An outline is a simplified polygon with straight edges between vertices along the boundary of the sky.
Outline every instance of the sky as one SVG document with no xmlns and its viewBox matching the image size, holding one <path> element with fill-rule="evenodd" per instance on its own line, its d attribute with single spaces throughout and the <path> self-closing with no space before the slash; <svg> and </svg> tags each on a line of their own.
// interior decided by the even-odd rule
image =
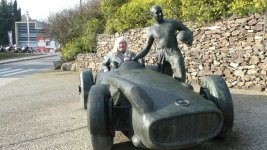
<svg viewBox="0 0 267 150">
<path fill-rule="evenodd" d="M 27 14 L 26 13 L 27 10 L 31 19 L 35 19 L 41 21 L 46 20 L 49 15 L 60 11 L 64 9 L 73 8 L 80 5 L 80 0 L 17 0 L 18 6 L 19 7 L 21 8 L 21 14 L 23 15 Z M 10 2 L 15 0 L 7 0 L 7 2 Z"/>
</svg>

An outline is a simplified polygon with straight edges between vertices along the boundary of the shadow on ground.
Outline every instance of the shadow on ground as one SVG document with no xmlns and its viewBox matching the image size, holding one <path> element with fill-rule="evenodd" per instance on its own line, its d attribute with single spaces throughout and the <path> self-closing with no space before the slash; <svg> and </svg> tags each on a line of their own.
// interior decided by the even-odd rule
<svg viewBox="0 0 267 150">
<path fill-rule="evenodd" d="M 267 142 L 262 139 L 267 139 L 267 130 L 266 126 L 267 122 L 267 93 L 261 92 L 255 92 L 253 91 L 237 90 L 232 91 L 232 96 L 234 107 L 234 123 L 233 130 L 232 134 L 228 137 L 224 139 L 212 139 L 202 144 L 192 148 L 182 149 L 185 150 L 228 150 L 232 149 L 253 150 L 263 149 L 267 147 Z M 112 150 L 142 150 L 144 149 L 134 147 L 130 141 L 123 141 L 125 142 L 120 142 L 113 145 Z"/>
</svg>

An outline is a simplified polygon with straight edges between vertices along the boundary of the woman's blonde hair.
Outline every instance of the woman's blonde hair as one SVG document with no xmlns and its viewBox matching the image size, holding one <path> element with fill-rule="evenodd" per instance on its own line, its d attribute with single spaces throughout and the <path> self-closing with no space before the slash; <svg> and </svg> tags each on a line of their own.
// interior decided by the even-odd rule
<svg viewBox="0 0 267 150">
<path fill-rule="evenodd" d="M 121 41 L 125 41 L 126 51 L 128 50 L 128 45 L 126 39 L 122 36 L 118 38 L 117 38 L 114 43 L 114 46 L 112 51 L 114 52 L 112 53 L 117 53 L 118 52 L 117 49 L 119 48 L 119 44 Z"/>
</svg>

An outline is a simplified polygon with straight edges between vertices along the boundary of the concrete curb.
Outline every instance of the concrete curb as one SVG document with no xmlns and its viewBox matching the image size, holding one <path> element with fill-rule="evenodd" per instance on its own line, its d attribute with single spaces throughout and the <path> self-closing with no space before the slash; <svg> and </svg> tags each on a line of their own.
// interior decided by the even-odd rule
<svg viewBox="0 0 267 150">
<path fill-rule="evenodd" d="M 55 53 L 53 54 L 45 54 L 33 56 L 27 56 L 29 57 L 25 56 L 27 57 L 17 58 L 4 60 L 0 61 L 0 64 L 13 63 L 14 62 L 23 61 L 35 59 L 49 57 L 55 56 L 59 55 L 59 53 Z"/>
</svg>

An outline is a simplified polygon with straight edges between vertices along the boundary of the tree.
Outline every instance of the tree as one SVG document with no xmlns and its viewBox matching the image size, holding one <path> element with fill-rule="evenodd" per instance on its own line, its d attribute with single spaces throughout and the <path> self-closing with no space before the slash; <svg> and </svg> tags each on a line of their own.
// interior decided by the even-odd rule
<svg viewBox="0 0 267 150">
<path fill-rule="evenodd" d="M 13 36 L 15 33 L 15 22 L 17 21 L 21 21 L 21 10 L 22 9 L 18 8 L 17 1 L 15 0 L 13 4 L 12 11 L 12 19 L 13 19 L 11 24 L 12 26 L 12 30 Z M 13 41 L 15 41 L 15 37 L 14 35 L 13 37 Z"/>
<path fill-rule="evenodd" d="M 102 22 L 103 18 L 100 12 L 100 0 L 91 0 L 77 8 L 71 9 L 66 9 L 54 14 L 50 15 L 47 22 L 44 32 L 45 37 L 57 39 L 61 46 L 61 51 L 65 60 L 70 60 L 74 58 L 77 53 L 82 52 L 91 52 L 95 51 L 96 35 L 103 32 L 102 28 L 103 24 Z"/>
<path fill-rule="evenodd" d="M 83 27 L 87 22 L 89 20 L 93 18 L 97 19 L 102 20 L 100 13 L 99 6 L 99 1 L 97 0 L 92 0 L 82 6 L 82 10 L 81 12 L 81 8 L 71 9 L 67 9 L 63 10 L 60 12 L 53 14 L 48 17 L 48 19 L 45 30 L 46 34 L 45 36 L 50 38 L 54 38 L 58 40 L 61 44 L 62 45 L 64 45 L 73 39 L 79 37 L 84 34 L 83 33 Z"/>
<path fill-rule="evenodd" d="M 266 9 L 267 5 L 266 0 L 87 0 L 87 3 L 75 9 L 68 10 L 64 10 L 54 15 L 52 15 L 48 18 L 47 27 L 45 30 L 46 37 L 55 38 L 61 43 L 61 51 L 63 54 L 64 58 L 71 60 L 80 52 L 95 52 L 96 46 L 96 35 L 103 32 L 110 33 L 125 31 L 126 30 L 134 28 L 142 28 L 150 25 L 153 21 L 149 14 L 149 8 L 153 5 L 160 5 L 164 10 L 164 15 L 167 18 L 171 18 L 183 21 L 189 21 L 187 25 L 196 25 L 200 26 L 207 22 L 225 18 L 234 14 L 244 14 L 257 12 L 259 13 Z"/>
<path fill-rule="evenodd" d="M 21 20 L 21 12 L 20 8 L 17 7 L 17 1 L 15 0 L 12 5 L 12 3 L 7 3 L 7 1 L 5 0 L 1 0 L 0 7 L 0 44 L 1 44 L 5 45 L 9 43 L 8 36 L 8 31 L 12 31 L 14 35 L 15 28 L 15 22 Z M 13 42 L 14 40 L 14 36 L 13 37 Z"/>
<path fill-rule="evenodd" d="M 14 21 L 21 21 L 21 9 L 19 8 L 18 7 L 17 1 L 15 0 L 13 4 L 13 8 L 12 12 L 13 10 L 13 15 Z"/>
</svg>

